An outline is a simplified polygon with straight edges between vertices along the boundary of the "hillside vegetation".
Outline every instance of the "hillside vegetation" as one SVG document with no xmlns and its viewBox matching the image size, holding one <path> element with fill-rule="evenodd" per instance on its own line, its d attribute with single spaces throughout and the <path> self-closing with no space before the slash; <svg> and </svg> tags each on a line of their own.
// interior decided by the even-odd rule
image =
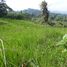
<svg viewBox="0 0 67 67">
<path fill-rule="evenodd" d="M 34 24 L 33 22 L 21 20 L 16 20 L 4 19 L 0 19 L 0 40 L 1 38 L 4 42 L 5 52 L 6 57 L 7 67 L 19 67 L 24 63 L 28 64 L 27 65 L 27 67 L 67 67 L 67 52 L 64 52 L 65 49 L 66 51 L 66 46 L 65 47 L 62 43 L 63 46 L 57 46 L 58 42 L 60 42 L 65 34 L 67 33 L 67 28 L 52 27 L 48 26 L 50 27 L 44 25 Z M 0 44 L 0 67 L 4 67 L 3 56 L 2 54 L 1 43 Z M 26 63 L 29 62 L 29 64 Z M 67 42 L 65 43 L 66 44 L 67 44 Z M 32 62 L 33 64 L 30 63 Z"/>
</svg>

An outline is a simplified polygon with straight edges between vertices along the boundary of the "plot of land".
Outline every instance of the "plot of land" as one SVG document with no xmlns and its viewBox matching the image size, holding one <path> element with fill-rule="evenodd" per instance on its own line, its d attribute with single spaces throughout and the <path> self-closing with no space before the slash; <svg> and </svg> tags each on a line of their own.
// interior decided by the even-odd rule
<svg viewBox="0 0 67 67">
<path fill-rule="evenodd" d="M 21 20 L 16 20 L 4 19 L 0 19 L 0 40 L 1 38 L 4 42 L 5 50 L 6 55 L 7 67 L 20 67 L 20 64 L 21 66 L 24 62 L 28 62 L 30 60 L 36 61 L 33 63 L 37 66 L 38 65 L 40 67 L 67 67 L 67 52 L 62 53 L 62 49 L 63 51 L 64 47 L 56 47 L 56 44 L 60 41 L 61 41 L 63 36 L 67 33 L 67 28 L 63 28 L 49 27 L 44 25 L 34 24 L 33 22 Z M 4 67 L 3 58 L 3 56 L 1 50 L 0 51 L 0 67 Z M 1 42 L 0 44 L 0 50 L 1 48 Z"/>
</svg>

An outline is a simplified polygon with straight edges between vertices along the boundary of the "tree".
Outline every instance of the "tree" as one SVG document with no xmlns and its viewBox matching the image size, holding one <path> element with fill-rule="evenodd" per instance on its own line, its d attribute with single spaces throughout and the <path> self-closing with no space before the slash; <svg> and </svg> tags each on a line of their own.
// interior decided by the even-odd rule
<svg viewBox="0 0 67 67">
<path fill-rule="evenodd" d="M 5 16 L 7 13 L 7 9 L 5 7 L 4 3 L 0 3 L 0 17 Z"/>
<path fill-rule="evenodd" d="M 4 0 L 0 0 L 0 17 L 4 17 L 3 16 L 7 15 L 8 10 L 9 11 L 13 11 L 12 10 L 9 6 L 8 7 Z"/>
<path fill-rule="evenodd" d="M 44 1 L 42 1 L 41 6 L 40 4 L 41 8 L 43 17 L 44 21 L 44 22 L 48 22 L 49 14 L 49 12 L 47 8 L 47 3 Z"/>
</svg>

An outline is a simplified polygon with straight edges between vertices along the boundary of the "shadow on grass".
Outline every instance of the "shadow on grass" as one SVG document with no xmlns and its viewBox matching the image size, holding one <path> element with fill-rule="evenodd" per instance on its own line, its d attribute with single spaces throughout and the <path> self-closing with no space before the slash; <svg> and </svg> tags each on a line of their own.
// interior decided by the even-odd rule
<svg viewBox="0 0 67 67">
<path fill-rule="evenodd" d="M 8 23 L 4 21 L 0 21 L 0 25 L 4 25 L 8 24 Z"/>
</svg>

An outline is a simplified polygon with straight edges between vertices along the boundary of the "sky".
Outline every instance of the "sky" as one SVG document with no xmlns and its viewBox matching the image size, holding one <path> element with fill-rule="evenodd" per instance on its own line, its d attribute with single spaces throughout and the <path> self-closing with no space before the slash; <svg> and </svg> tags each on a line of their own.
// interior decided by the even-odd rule
<svg viewBox="0 0 67 67">
<path fill-rule="evenodd" d="M 23 10 L 28 8 L 39 9 L 40 9 L 40 3 L 44 0 L 6 0 L 6 3 L 12 8 L 17 11 L 18 10 Z M 67 0 L 45 0 L 48 4 L 48 9 L 51 11 L 56 11 L 61 12 L 59 11 L 66 12 L 67 12 Z"/>
</svg>

